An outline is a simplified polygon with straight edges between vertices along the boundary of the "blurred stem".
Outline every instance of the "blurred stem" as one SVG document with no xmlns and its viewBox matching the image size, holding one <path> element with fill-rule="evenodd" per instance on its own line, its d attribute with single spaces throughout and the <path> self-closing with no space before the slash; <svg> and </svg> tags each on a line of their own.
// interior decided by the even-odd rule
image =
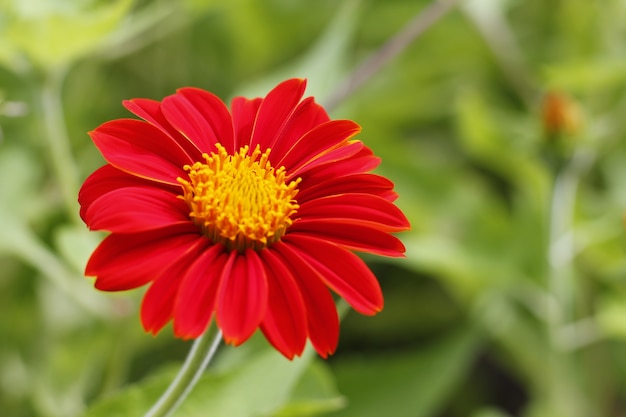
<svg viewBox="0 0 626 417">
<path fill-rule="evenodd" d="M 183 13 L 176 13 L 180 6 L 179 2 L 161 1 L 151 2 L 128 16 L 129 22 L 122 29 L 115 32 L 107 41 L 100 53 L 104 57 L 110 60 L 118 59 L 137 51 L 158 40 L 166 37 L 183 26 L 187 22 Z"/>
<path fill-rule="evenodd" d="M 556 334 L 561 325 L 571 320 L 572 307 L 571 290 L 572 278 L 570 274 L 571 264 L 576 252 L 573 226 L 574 212 L 578 187 L 581 175 L 587 170 L 593 161 L 594 155 L 587 150 L 579 148 L 569 160 L 563 166 L 556 169 L 549 217 L 549 245 L 548 249 L 549 275 L 549 291 L 555 302 L 555 306 L 550 311 L 550 321 L 552 330 L 551 335 L 552 341 L 556 345 Z"/>
<path fill-rule="evenodd" d="M 195 340 L 191 349 L 183 365 L 173 381 L 165 392 L 150 410 L 146 413 L 144 417 L 164 417 L 171 416 L 189 394 L 200 378 L 213 357 L 217 349 L 222 338 L 222 334 L 219 329 L 213 338 L 211 338 L 211 328 L 206 330 L 201 337 Z"/>
<path fill-rule="evenodd" d="M 464 4 L 463 11 L 474 23 L 510 84 L 528 108 L 533 108 L 535 101 L 534 84 L 528 75 L 527 67 L 523 53 L 509 25 L 502 9 L 502 2 L 489 0 L 484 1 L 478 0 L 470 0 Z"/>
<path fill-rule="evenodd" d="M 566 416 L 571 417 L 588 415 L 586 412 L 587 404 L 583 390 L 576 383 L 575 372 L 570 355 L 568 355 L 563 346 L 563 328 L 573 319 L 573 290 L 572 261 L 575 255 L 574 234 L 573 226 L 577 192 L 581 176 L 590 165 L 593 159 L 593 154 L 579 147 L 572 157 L 555 168 L 554 180 L 549 217 L 548 268 L 548 289 L 553 301 L 548 311 L 548 336 L 550 347 L 548 362 L 549 377 L 548 382 L 548 396 L 552 412 L 556 416 Z M 568 334 L 569 339 L 573 338 L 573 334 Z"/>
<path fill-rule="evenodd" d="M 360 65 L 356 69 L 345 81 L 341 83 L 331 96 L 326 100 L 325 107 L 329 111 L 334 108 L 353 93 L 381 69 L 403 51 L 407 47 L 428 29 L 436 23 L 461 0 L 436 0 L 414 18 L 402 29 L 373 55 Z"/>
<path fill-rule="evenodd" d="M 108 305 L 99 301 L 96 294 L 91 291 L 87 293 L 80 290 L 86 288 L 74 282 L 76 275 L 63 264 L 55 254 L 48 249 L 32 232 L 27 226 L 16 220 L 3 226 L 7 235 L 12 236 L 11 245 L 8 249 L 18 257 L 39 270 L 42 275 L 50 280 L 54 286 L 64 293 L 84 309 L 100 317 L 109 317 Z"/>
<path fill-rule="evenodd" d="M 48 142 L 53 169 L 57 179 L 68 216 L 74 221 L 79 221 L 77 214 L 79 210 L 77 199 L 78 189 L 78 171 L 71 153 L 71 148 L 66 126 L 61 96 L 62 86 L 66 73 L 66 68 L 50 69 L 46 74 L 40 90 L 40 96 L 44 122 L 44 136 Z"/>
</svg>

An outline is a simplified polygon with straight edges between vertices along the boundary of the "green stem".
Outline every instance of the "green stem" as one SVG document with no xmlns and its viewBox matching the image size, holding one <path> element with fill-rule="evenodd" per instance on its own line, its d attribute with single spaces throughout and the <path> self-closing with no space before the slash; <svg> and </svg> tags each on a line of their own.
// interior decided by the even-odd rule
<svg viewBox="0 0 626 417">
<path fill-rule="evenodd" d="M 38 269 L 43 276 L 49 279 L 53 285 L 86 310 L 99 317 L 106 317 L 110 316 L 109 305 L 100 298 L 91 289 L 84 291 L 88 287 L 81 281 L 76 281 L 76 274 L 66 267 L 53 252 L 40 241 L 27 226 L 16 220 L 7 223 L 4 228 L 8 236 L 12 236 L 11 244 L 5 250 L 9 251 L 24 261 Z"/>
<path fill-rule="evenodd" d="M 550 350 L 548 360 L 549 377 L 548 381 L 548 395 L 551 415 L 576 417 L 587 415 L 585 395 L 582 389 L 576 382 L 575 371 L 571 355 L 567 355 L 563 342 L 563 328 L 573 320 L 574 296 L 574 282 L 572 262 L 575 256 L 574 233 L 573 227 L 575 207 L 578 187 L 582 173 L 588 168 L 593 159 L 593 155 L 584 149 L 578 149 L 571 158 L 561 167 L 556 168 L 549 215 L 548 258 L 548 289 L 552 301 L 549 306 L 547 327 Z M 567 335 L 572 339 L 572 334 Z"/>
<path fill-rule="evenodd" d="M 588 169 L 594 159 L 594 155 L 586 150 L 579 149 L 565 165 L 556 172 L 553 188 L 549 219 L 549 243 L 548 252 L 549 272 L 548 285 L 549 291 L 554 301 L 553 305 L 550 309 L 549 317 L 551 331 L 550 335 L 552 343 L 558 347 L 558 338 L 556 336 L 561 326 L 571 320 L 572 311 L 572 280 L 571 273 L 572 263 L 575 253 L 573 222 L 575 205 L 578 186 L 582 173 Z"/>
<path fill-rule="evenodd" d="M 62 85 L 66 73 L 65 69 L 57 69 L 48 71 L 41 87 L 40 96 L 45 132 L 44 137 L 47 139 L 54 172 L 59 185 L 66 210 L 70 219 L 78 221 L 78 210 L 77 195 L 79 187 L 78 180 L 78 171 L 74 160 L 72 156 L 70 143 L 67 132 L 61 96 Z"/>
<path fill-rule="evenodd" d="M 196 339 L 183 365 L 175 378 L 163 395 L 159 399 L 150 410 L 146 413 L 144 417 L 166 417 L 171 415 L 185 399 L 197 382 L 212 359 L 222 338 L 222 333 L 218 330 L 214 338 L 209 337 L 211 332 L 208 329 L 203 335 Z"/>
</svg>

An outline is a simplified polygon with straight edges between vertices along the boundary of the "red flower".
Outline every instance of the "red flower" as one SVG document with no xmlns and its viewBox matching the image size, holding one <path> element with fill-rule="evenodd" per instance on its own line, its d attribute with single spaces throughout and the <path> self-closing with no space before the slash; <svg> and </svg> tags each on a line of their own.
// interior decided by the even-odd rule
<svg viewBox="0 0 626 417">
<path fill-rule="evenodd" d="M 240 345 L 259 327 L 272 345 L 288 358 L 301 354 L 308 338 L 323 358 L 335 351 L 340 327 L 331 289 L 346 300 L 359 313 L 371 315 L 383 309 L 383 298 L 377 279 L 353 250 L 400 258 L 406 249 L 391 233 L 409 229 L 409 222 L 393 202 L 397 196 L 389 179 L 370 173 L 380 162 L 362 142 L 352 139 L 361 127 L 349 120 L 330 120 L 324 109 L 311 98 L 302 99 L 306 80 L 294 79 L 281 83 L 262 99 L 234 98 L 230 109 L 215 95 L 196 88 L 184 88 L 159 102 L 141 98 L 123 102 L 126 108 L 144 120 L 124 119 L 109 121 L 89 133 L 108 163 L 87 178 L 79 194 L 80 215 L 90 229 L 111 231 L 90 258 L 84 274 L 96 277 L 95 288 L 106 291 L 128 290 L 150 283 L 140 310 L 144 328 L 155 335 L 172 319 L 175 336 L 196 339 L 214 318 L 228 343 Z"/>
</svg>

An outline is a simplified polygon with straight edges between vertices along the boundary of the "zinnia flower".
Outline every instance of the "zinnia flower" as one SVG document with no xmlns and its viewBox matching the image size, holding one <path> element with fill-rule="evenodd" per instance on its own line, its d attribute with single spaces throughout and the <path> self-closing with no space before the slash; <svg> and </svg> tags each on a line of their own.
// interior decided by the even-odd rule
<svg viewBox="0 0 626 417">
<path fill-rule="evenodd" d="M 333 353 L 338 341 L 339 323 L 332 291 L 345 299 L 356 311 L 370 316 L 383 308 L 383 297 L 377 279 L 354 251 L 401 258 L 405 250 L 401 242 L 389 233 L 408 230 L 409 222 L 393 202 L 397 196 L 389 179 L 370 173 L 381 161 L 362 142 L 352 139 L 361 128 L 350 120 L 330 120 L 325 110 L 310 97 L 302 100 L 306 81 L 294 78 L 278 85 L 263 99 L 234 98 L 230 110 L 217 96 L 197 88 L 183 88 L 160 102 L 146 99 L 125 100 L 124 107 L 142 119 L 122 119 L 106 122 L 89 134 L 108 163 L 93 173 L 85 182 L 79 194 L 81 216 L 90 229 L 111 232 L 92 254 L 84 274 L 95 277 L 95 288 L 106 291 L 128 290 L 150 283 L 141 305 L 141 320 L 146 331 L 156 334 L 171 320 L 175 336 L 187 339 L 199 337 L 215 319 L 227 344 L 240 345 L 259 327 L 271 344 L 289 359 L 302 353 L 308 338 L 321 357 Z"/>
</svg>

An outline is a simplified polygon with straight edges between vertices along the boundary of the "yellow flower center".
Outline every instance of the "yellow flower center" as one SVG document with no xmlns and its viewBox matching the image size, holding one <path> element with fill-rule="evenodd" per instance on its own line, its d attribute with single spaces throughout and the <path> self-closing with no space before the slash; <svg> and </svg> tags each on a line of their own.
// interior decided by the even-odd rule
<svg viewBox="0 0 626 417">
<path fill-rule="evenodd" d="M 189 180 L 178 178 L 183 188 L 182 198 L 189 204 L 191 218 L 213 242 L 225 244 L 229 249 L 242 251 L 248 248 L 261 249 L 280 239 L 292 222 L 291 217 L 300 207 L 294 199 L 300 179 L 286 183 L 284 166 L 274 170 L 269 161 L 270 148 L 262 153 L 258 147 L 248 156 L 249 147 L 245 146 L 233 155 L 229 155 L 221 145 L 217 144 L 217 151 L 210 154 L 203 154 L 204 162 L 199 162 L 183 167 L 189 174 Z"/>
</svg>

